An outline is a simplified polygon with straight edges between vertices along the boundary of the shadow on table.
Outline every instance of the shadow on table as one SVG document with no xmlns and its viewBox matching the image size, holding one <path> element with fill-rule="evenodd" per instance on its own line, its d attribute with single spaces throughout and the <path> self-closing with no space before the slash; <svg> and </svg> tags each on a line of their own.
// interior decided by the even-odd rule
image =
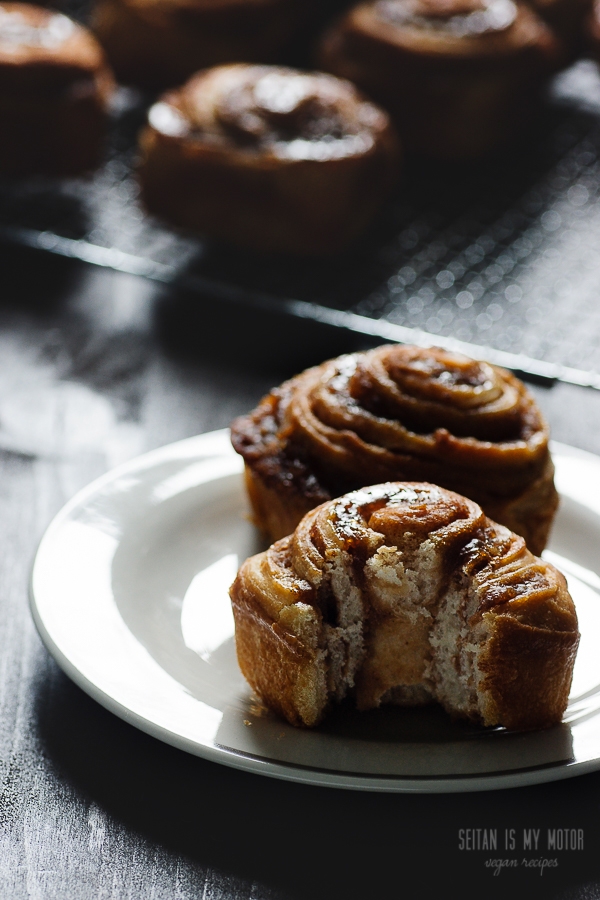
<svg viewBox="0 0 600 900">
<path fill-rule="evenodd" d="M 80 278 L 80 266 L 69 259 L 42 253 L 28 248 L 5 244 L 0 244 L 0 265 L 2 273 L 2 289 L 0 293 L 0 314 L 15 312 L 34 315 L 43 318 L 44 314 L 53 312 L 64 303 L 64 299 Z"/>
<path fill-rule="evenodd" d="M 596 795 L 600 786 L 600 774 L 535 787 L 482 793 L 433 795 L 383 794 L 320 788 L 247 774 L 188 755 L 143 734 L 100 707 L 57 671 L 38 695 L 37 710 L 41 740 L 60 777 L 76 789 L 82 802 L 94 802 L 109 816 L 146 840 L 188 858 L 194 866 L 265 887 L 252 898 L 296 898 L 305 900 L 394 897 L 429 898 L 443 896 L 453 882 L 463 897 L 536 897 L 582 900 L 599 896 L 596 850 L 598 835 Z M 546 828 L 584 828 L 585 850 L 561 852 L 544 848 Z M 558 866 L 540 875 L 539 867 L 504 871 L 496 878 L 486 861 L 494 857 L 519 859 L 558 858 Z M 459 850 L 461 828 L 497 830 L 499 851 Z M 522 829 L 541 829 L 540 851 L 522 851 Z M 513 828 L 517 839 L 516 851 L 502 850 L 505 830 Z M 243 890 L 227 897 L 248 897 Z"/>
<path fill-rule="evenodd" d="M 242 372 L 262 372 L 282 379 L 295 374 L 307 367 L 344 353 L 375 346 L 383 341 L 342 328 L 286 314 L 282 305 L 280 312 L 276 307 L 266 311 L 241 302 L 213 298 L 183 290 L 166 290 L 156 303 L 154 310 L 154 332 L 160 346 L 167 355 L 180 359 L 211 361 L 226 361 L 228 367 L 236 368 Z"/>
</svg>

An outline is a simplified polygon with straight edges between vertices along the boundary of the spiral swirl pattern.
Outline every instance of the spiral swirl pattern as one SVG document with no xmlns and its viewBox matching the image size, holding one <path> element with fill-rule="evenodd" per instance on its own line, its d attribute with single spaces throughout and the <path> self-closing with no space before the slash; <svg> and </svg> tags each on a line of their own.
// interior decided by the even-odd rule
<svg viewBox="0 0 600 900">
<path fill-rule="evenodd" d="M 190 81 L 181 94 L 178 110 L 187 123 L 190 135 L 199 139 L 208 135 L 215 143 L 230 144 L 232 151 L 268 154 L 279 160 L 319 160 L 340 159 L 372 151 L 379 135 L 387 126 L 385 115 L 370 104 L 363 102 L 351 84 L 322 73 L 307 73 L 280 67 L 232 65 L 217 68 Z"/>
<path fill-rule="evenodd" d="M 233 446 L 245 457 L 251 478 L 283 497 L 286 493 L 290 509 L 303 496 L 307 499 L 303 511 L 326 499 L 368 484 L 397 479 L 422 480 L 438 484 L 476 500 L 489 516 L 524 536 L 533 552 L 542 551 L 557 503 L 548 444 L 549 430 L 531 394 L 515 376 L 500 368 L 440 349 L 385 345 L 372 351 L 341 357 L 304 372 L 267 396 L 251 415 L 237 420 L 232 427 Z M 289 519 L 281 525 L 291 531 Z"/>
<path fill-rule="evenodd" d="M 536 108 L 543 84 L 565 61 L 564 50 L 558 38 L 527 3 L 510 0 L 368 0 L 353 7 L 326 30 L 319 43 L 316 58 L 321 69 L 351 80 L 392 115 L 407 152 L 437 158 L 472 160 L 504 147 L 518 136 Z"/>
<path fill-rule="evenodd" d="M 576 614 L 562 575 L 549 564 L 529 553 L 522 538 L 489 520 L 474 502 L 437 486 L 416 482 L 390 482 L 362 489 L 321 505 L 304 517 L 293 534 L 244 563 L 231 590 L 239 661 L 246 678 L 266 703 L 294 724 L 317 725 L 330 704 L 351 693 L 362 710 L 388 702 L 412 705 L 437 700 L 451 713 L 483 723 L 514 728 L 542 727 L 559 721 L 565 708 L 578 639 Z"/>
<path fill-rule="evenodd" d="M 231 64 L 199 72 L 178 90 L 167 92 L 149 109 L 148 124 L 141 137 L 142 161 L 139 172 L 144 202 L 149 209 L 175 224 L 261 250 L 316 255 L 339 251 L 367 226 L 397 180 L 400 161 L 399 144 L 386 113 L 368 101 L 351 83 L 322 73 L 310 73 L 285 67 Z"/>
</svg>

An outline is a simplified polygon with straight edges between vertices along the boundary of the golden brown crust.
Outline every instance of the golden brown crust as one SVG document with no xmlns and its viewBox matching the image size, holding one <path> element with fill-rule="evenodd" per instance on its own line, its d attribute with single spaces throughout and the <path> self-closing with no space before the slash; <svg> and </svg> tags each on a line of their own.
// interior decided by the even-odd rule
<svg viewBox="0 0 600 900">
<path fill-rule="evenodd" d="M 268 616 L 251 589 L 243 586 L 232 597 L 235 619 L 242 624 L 236 639 L 236 651 L 240 667 L 252 687 L 269 707 L 295 725 L 316 725 L 317 721 L 312 713 L 326 703 L 326 687 L 322 669 L 317 660 L 318 650 L 303 642 Z"/>
<path fill-rule="evenodd" d="M 161 89 L 180 84 L 200 69 L 230 62 L 275 62 L 292 38 L 315 13 L 315 3 L 303 0 L 99 0 L 93 11 L 92 24 L 120 80 L 146 88 Z"/>
<path fill-rule="evenodd" d="M 87 30 L 61 14 L 28 4 L 0 3 L 0 115 L 3 125 L 3 137 L 0 147 L 0 172 L 13 175 L 41 173 L 63 175 L 79 174 L 93 168 L 99 161 L 106 125 L 107 106 L 114 87 L 113 79 L 99 44 Z"/>
<path fill-rule="evenodd" d="M 567 704 L 577 646 L 572 631 L 551 631 L 528 626 L 509 616 L 496 616 L 493 635 L 489 643 L 485 660 L 480 664 L 484 676 L 482 687 L 494 697 L 488 701 L 486 712 L 491 720 L 502 723 L 506 728 L 517 730 L 548 727 L 560 722 Z"/>
<path fill-rule="evenodd" d="M 278 540 L 292 533 L 303 516 L 313 508 L 314 504 L 301 494 L 290 491 L 285 495 L 270 486 L 249 466 L 245 465 L 244 476 L 246 489 L 250 500 L 254 523 L 270 540 Z"/>
<path fill-rule="evenodd" d="M 139 174 L 146 208 L 173 224 L 265 251 L 320 255 L 339 251 L 367 226 L 398 176 L 399 148 L 386 114 L 364 99 L 352 85 L 331 76 L 278 67 L 239 65 L 217 67 L 194 76 L 182 89 L 166 94 L 149 112 L 149 124 L 141 136 L 142 161 Z"/>
<path fill-rule="evenodd" d="M 499 522 L 526 539 L 527 545 L 534 554 L 541 554 L 547 543 L 559 502 L 558 494 L 554 484 L 554 465 L 549 454 L 545 466 L 537 477 L 517 496 L 511 499 L 498 500 L 488 499 L 485 502 L 486 511 L 492 519 Z"/>
<path fill-rule="evenodd" d="M 257 524 L 274 540 L 292 531 L 305 511 L 335 495 L 381 480 L 424 479 L 473 498 L 489 516 L 524 536 L 533 553 L 542 553 L 558 503 L 548 445 L 549 430 L 531 394 L 517 378 L 505 370 L 436 348 L 390 345 L 335 359 L 302 373 L 265 397 L 256 410 L 232 423 L 232 444 L 245 459 L 249 492 Z"/>
<path fill-rule="evenodd" d="M 475 159 L 510 142 L 527 122 L 536 103 L 541 85 L 563 62 L 563 52 L 554 34 L 529 7 L 506 0 L 370 0 L 353 8 L 326 32 L 317 51 L 317 64 L 325 70 L 351 80 L 392 114 L 408 152 L 455 160 Z"/>
<path fill-rule="evenodd" d="M 529 553 L 522 539 L 488 519 L 474 502 L 426 482 L 379 484 L 325 503 L 306 515 L 294 533 L 243 564 L 231 589 L 239 664 L 244 675 L 265 703 L 293 724 L 316 725 L 330 706 L 350 692 L 361 710 L 388 702 L 435 699 L 453 715 L 518 730 L 546 727 L 559 722 L 566 706 L 579 637 L 575 610 L 563 577 L 554 567 Z"/>
</svg>

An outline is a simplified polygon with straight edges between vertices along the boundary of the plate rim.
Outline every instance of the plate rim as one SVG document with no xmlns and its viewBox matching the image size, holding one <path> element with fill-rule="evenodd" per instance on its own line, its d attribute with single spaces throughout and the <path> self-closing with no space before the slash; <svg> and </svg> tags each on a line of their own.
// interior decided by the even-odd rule
<svg viewBox="0 0 600 900">
<path fill-rule="evenodd" d="M 188 437 L 145 452 L 110 469 L 77 491 L 52 518 L 37 544 L 31 565 L 28 586 L 29 607 L 35 625 L 43 644 L 63 672 L 85 693 L 114 715 L 153 738 L 197 757 L 246 772 L 314 786 L 387 793 L 461 793 L 515 788 L 561 780 L 597 771 L 600 767 L 600 757 L 583 761 L 569 760 L 514 769 L 507 772 L 476 775 L 405 776 L 363 775 L 299 764 L 275 761 L 215 742 L 214 746 L 200 743 L 153 722 L 123 704 L 81 672 L 56 642 L 47 627 L 38 607 L 34 589 L 36 566 L 45 544 L 72 512 L 117 479 L 131 472 L 148 469 L 175 455 L 185 458 L 184 451 L 213 442 L 221 452 L 213 455 L 236 454 L 229 442 L 229 428 L 224 428 Z M 600 456 L 560 442 L 550 441 L 551 451 L 557 455 L 590 459 L 600 466 Z"/>
</svg>

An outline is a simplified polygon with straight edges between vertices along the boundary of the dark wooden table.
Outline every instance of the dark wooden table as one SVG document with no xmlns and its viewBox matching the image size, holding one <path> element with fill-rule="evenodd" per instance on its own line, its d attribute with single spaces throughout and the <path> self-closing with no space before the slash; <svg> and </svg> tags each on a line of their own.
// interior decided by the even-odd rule
<svg viewBox="0 0 600 900">
<path fill-rule="evenodd" d="M 250 775 L 189 756 L 141 733 L 103 709 L 70 682 L 40 643 L 29 613 L 27 595 L 29 571 L 38 540 L 55 512 L 81 487 L 112 466 L 136 454 L 197 433 L 227 426 L 234 416 L 249 409 L 270 386 L 304 366 L 355 346 L 352 337 L 318 327 L 259 317 L 130 277 L 28 252 L 4 249 L 0 254 L 2 278 L 0 304 L 0 898 L 80 898 L 148 900 L 266 900 L 270 898 L 436 898 L 451 892 L 464 897 L 536 897 L 588 900 L 600 897 L 600 773 L 518 790 L 438 795 L 380 794 L 317 788 Z M 494 875 L 485 860 L 514 854 L 460 849 L 460 829 L 514 829 L 520 843 L 523 828 L 583 828 L 583 850 L 516 854 L 519 858 L 555 857 L 559 864 L 550 871 L 524 867 Z M 600 454 L 600 392 L 558 385 L 548 389 L 534 388 L 557 439 Z"/>
</svg>

